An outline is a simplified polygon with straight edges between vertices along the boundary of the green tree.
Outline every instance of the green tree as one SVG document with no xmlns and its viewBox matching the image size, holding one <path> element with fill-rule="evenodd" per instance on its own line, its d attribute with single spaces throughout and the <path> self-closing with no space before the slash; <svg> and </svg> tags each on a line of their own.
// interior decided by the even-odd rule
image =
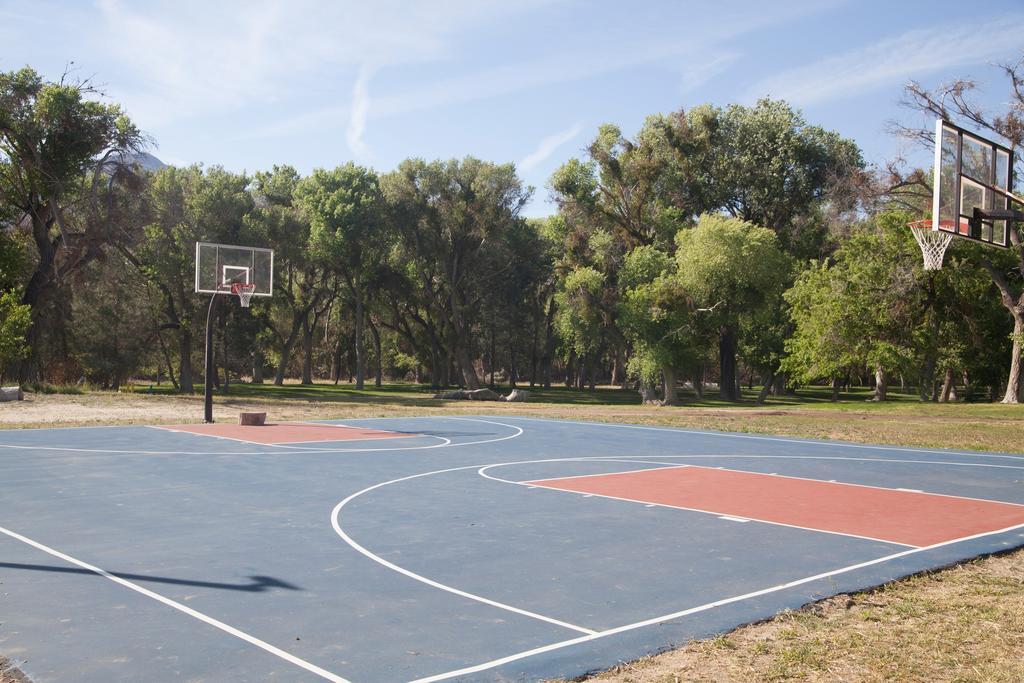
<svg viewBox="0 0 1024 683">
<path fill-rule="evenodd" d="M 649 245 L 636 248 L 627 255 L 620 276 L 620 285 L 625 289 L 619 305 L 620 326 L 632 344 L 631 370 L 639 377 L 642 387 L 653 385 L 659 373 L 663 382 L 663 405 L 675 405 L 678 401 L 676 389 L 677 369 L 694 367 L 701 352 L 696 308 L 676 275 L 675 262 L 670 255 Z M 644 402 L 652 402 L 653 396 L 643 396 Z"/>
<path fill-rule="evenodd" d="M 696 227 L 678 232 L 676 257 L 679 279 L 683 287 L 701 307 L 710 309 L 718 325 L 720 368 L 720 393 L 724 400 L 739 400 L 736 356 L 742 316 L 752 312 L 772 301 L 789 277 L 791 262 L 781 250 L 774 232 L 741 220 L 718 215 L 704 214 Z"/>
<path fill-rule="evenodd" d="M 156 358 L 159 329 L 161 319 L 159 290 L 145 279 L 140 283 L 137 272 L 119 255 L 113 253 L 110 257 L 92 262 L 76 274 L 81 295 L 73 301 L 74 333 L 71 347 L 86 379 L 96 386 L 117 391 L 149 358 Z"/>
<path fill-rule="evenodd" d="M 432 308 L 465 386 L 475 390 L 480 384 L 471 354 L 481 301 L 487 295 L 487 284 L 493 275 L 486 257 L 493 243 L 500 243 L 519 218 L 519 213 L 531 194 L 531 190 L 523 186 L 511 164 L 498 165 L 468 157 L 462 160 L 425 162 L 417 159 L 406 160 L 381 180 L 392 220 L 402 238 L 400 246 L 424 298 L 433 301 Z"/>
<path fill-rule="evenodd" d="M 103 204 L 80 201 L 98 196 L 112 182 L 119 182 L 132 176 L 124 155 L 143 146 L 143 137 L 117 105 L 99 102 L 94 98 L 98 93 L 88 83 L 48 82 L 28 67 L 0 74 L 0 204 L 16 207 L 22 216 L 15 223 L 26 222 L 35 253 L 34 267 L 22 292 L 21 302 L 32 307 L 32 321 L 28 341 L 32 353 L 20 369 L 21 380 L 39 377 L 39 353 L 44 337 L 63 337 L 64 314 L 48 315 L 52 307 L 62 305 L 70 292 L 58 293 L 69 276 L 102 253 L 102 246 L 117 239 L 123 226 L 102 216 Z M 84 205 L 86 210 L 72 211 L 71 204 Z"/>
<path fill-rule="evenodd" d="M 0 378 L 3 377 L 9 364 L 22 358 L 28 353 L 25 337 L 31 322 L 31 311 L 29 306 L 21 303 L 20 285 L 25 267 L 24 249 L 8 232 L 0 232 Z"/>
<path fill-rule="evenodd" d="M 377 175 L 371 170 L 349 163 L 330 171 L 318 169 L 311 176 L 300 181 L 296 188 L 296 200 L 310 222 L 310 257 L 340 277 L 354 306 L 356 371 L 356 389 L 364 389 L 365 366 L 364 327 L 366 323 L 366 308 L 371 295 L 371 290 L 390 247 L 383 200 Z M 311 328 L 307 326 L 307 339 L 311 340 Z"/>
<path fill-rule="evenodd" d="M 557 309 L 555 324 L 559 336 L 583 363 L 595 361 L 604 338 L 606 311 L 603 307 L 604 275 L 593 267 L 585 266 L 576 269 L 567 275 L 556 297 Z M 585 370 L 580 371 L 580 381 L 584 381 Z"/>
<path fill-rule="evenodd" d="M 708 145 L 696 149 L 691 162 L 707 203 L 745 221 L 772 229 L 778 235 L 780 246 L 789 254 L 801 258 L 818 257 L 826 232 L 823 222 L 814 220 L 817 205 L 830 198 L 830 189 L 840 185 L 839 180 L 862 173 L 864 163 L 856 143 L 808 122 L 785 101 L 762 99 L 754 107 L 733 104 L 721 110 L 706 105 L 689 110 L 687 117 L 693 138 L 708 138 Z"/>
<path fill-rule="evenodd" d="M 253 209 L 253 200 L 247 190 L 249 178 L 217 167 L 205 169 L 196 165 L 185 168 L 166 167 L 151 178 L 148 191 L 147 222 L 139 241 L 123 247 L 123 254 L 160 293 L 164 329 L 176 330 L 178 338 L 178 369 L 180 390 L 193 392 L 193 354 L 205 322 L 205 310 L 194 292 L 195 272 L 195 242 L 200 241 L 245 244 L 253 241 L 244 223 L 245 216 Z"/>
<path fill-rule="evenodd" d="M 269 304 L 267 325 L 276 343 L 276 367 L 274 384 L 283 385 L 296 345 L 302 337 L 304 349 L 302 372 L 304 381 L 311 381 L 312 348 L 311 341 L 315 324 L 330 308 L 330 303 L 336 294 L 335 277 L 327 262 L 313 255 L 311 221 L 297 201 L 298 188 L 302 179 L 292 166 L 273 166 L 271 171 L 254 173 L 251 190 L 255 203 L 254 209 L 245 218 L 248 228 L 260 244 L 275 249 L 275 292 Z"/>
<path fill-rule="evenodd" d="M 785 295 L 791 307 L 796 332 L 786 343 L 787 357 L 783 368 L 805 381 L 826 377 L 833 379 L 834 397 L 840 375 L 851 369 L 872 368 L 876 381 L 875 400 L 885 400 L 890 375 L 894 370 L 909 368 L 915 358 L 914 330 L 923 323 L 924 289 L 921 285 L 920 255 L 905 227 L 907 216 L 902 213 L 887 213 L 857 228 L 834 255 L 834 263 L 812 263 Z"/>
</svg>

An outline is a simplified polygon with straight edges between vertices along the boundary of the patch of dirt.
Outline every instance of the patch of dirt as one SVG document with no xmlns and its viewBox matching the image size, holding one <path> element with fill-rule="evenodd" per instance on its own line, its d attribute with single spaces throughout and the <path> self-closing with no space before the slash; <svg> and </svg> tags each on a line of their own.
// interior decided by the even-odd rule
<svg viewBox="0 0 1024 683">
<path fill-rule="evenodd" d="M 24 674 L 7 658 L 0 656 L 0 683 L 31 683 L 31 680 Z"/>
</svg>

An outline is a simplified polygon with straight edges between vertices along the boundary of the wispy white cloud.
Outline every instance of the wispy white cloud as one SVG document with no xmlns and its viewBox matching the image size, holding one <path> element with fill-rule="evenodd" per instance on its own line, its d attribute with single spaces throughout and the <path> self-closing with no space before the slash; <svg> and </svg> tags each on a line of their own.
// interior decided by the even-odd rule
<svg viewBox="0 0 1024 683">
<path fill-rule="evenodd" d="M 529 171 L 550 157 L 556 149 L 578 137 L 584 128 L 582 122 L 577 122 L 567 129 L 543 138 L 535 150 L 522 159 L 517 165 L 519 171 Z"/>
<path fill-rule="evenodd" d="M 694 91 L 724 72 L 736 61 L 742 56 L 740 52 L 725 52 L 712 55 L 704 59 L 696 59 L 685 64 L 682 70 L 681 85 L 681 92 L 686 93 Z"/>
<path fill-rule="evenodd" d="M 749 89 L 746 99 L 751 100 L 768 95 L 802 105 L 813 104 L 855 95 L 875 87 L 903 82 L 912 77 L 949 69 L 985 63 L 1019 53 L 1024 26 L 1024 15 L 1006 15 L 994 21 L 930 27 L 887 38 L 864 47 L 777 74 L 756 83 Z"/>
<path fill-rule="evenodd" d="M 371 75 L 371 69 L 364 65 L 360 70 L 353 87 L 351 108 L 348 126 L 346 130 L 346 141 L 350 149 L 355 156 L 364 158 L 369 155 L 369 148 L 363 138 L 366 129 L 367 117 L 370 107 L 369 82 Z"/>
<path fill-rule="evenodd" d="M 374 96 L 373 109 L 368 118 L 380 118 L 483 100 L 546 86 L 602 77 L 612 73 L 654 63 L 672 64 L 682 62 L 682 88 L 695 88 L 721 73 L 741 55 L 737 51 L 720 47 L 741 36 L 834 8 L 847 0 L 818 0 L 808 3 L 788 3 L 770 14 L 736 10 L 709 15 L 700 26 L 694 16 L 690 39 L 680 40 L 677 34 L 658 39 L 647 37 L 631 44 L 624 41 L 611 51 L 599 40 L 583 51 L 578 44 L 570 51 L 554 52 L 529 60 L 507 63 L 436 78 L 413 87 L 403 87 L 400 92 L 378 93 Z M 327 107 L 322 116 L 317 112 L 307 112 L 277 124 L 267 131 L 284 131 L 297 129 L 311 120 L 328 120 L 334 115 L 335 107 Z"/>
<path fill-rule="evenodd" d="M 253 104 L 274 104 L 333 86 L 338 76 L 355 70 L 369 62 L 379 67 L 423 63 L 452 58 L 452 39 L 473 27 L 559 0 L 538 0 L 509 4 L 491 0 L 455 0 L 443 3 L 407 3 L 396 0 L 329 2 L 308 0 L 161 0 L 141 6 L 121 0 L 95 0 L 99 20 L 82 51 L 114 58 L 123 70 L 110 94 L 125 105 L 143 125 L 152 126 L 179 119 L 232 112 Z"/>
</svg>

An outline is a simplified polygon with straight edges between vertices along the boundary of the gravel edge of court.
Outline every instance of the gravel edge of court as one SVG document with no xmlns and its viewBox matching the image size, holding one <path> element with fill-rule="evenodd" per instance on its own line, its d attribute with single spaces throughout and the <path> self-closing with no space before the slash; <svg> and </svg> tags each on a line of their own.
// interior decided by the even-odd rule
<svg viewBox="0 0 1024 683">
<path fill-rule="evenodd" d="M 30 678 L 23 673 L 12 661 L 7 658 L 0 655 L 0 683 L 32 683 Z"/>
</svg>

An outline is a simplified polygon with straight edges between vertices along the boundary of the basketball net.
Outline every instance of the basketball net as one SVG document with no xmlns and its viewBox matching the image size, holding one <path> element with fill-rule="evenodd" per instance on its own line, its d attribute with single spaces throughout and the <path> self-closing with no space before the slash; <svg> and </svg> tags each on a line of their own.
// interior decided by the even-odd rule
<svg viewBox="0 0 1024 683">
<path fill-rule="evenodd" d="M 239 297 L 241 307 L 246 308 L 250 307 L 250 301 L 255 292 L 256 284 L 240 283 L 232 283 L 231 288 L 231 292 Z"/>
<path fill-rule="evenodd" d="M 932 219 L 910 222 L 909 227 L 922 252 L 925 270 L 940 270 L 942 266 L 945 252 L 952 240 L 953 234 L 932 229 Z"/>
</svg>

